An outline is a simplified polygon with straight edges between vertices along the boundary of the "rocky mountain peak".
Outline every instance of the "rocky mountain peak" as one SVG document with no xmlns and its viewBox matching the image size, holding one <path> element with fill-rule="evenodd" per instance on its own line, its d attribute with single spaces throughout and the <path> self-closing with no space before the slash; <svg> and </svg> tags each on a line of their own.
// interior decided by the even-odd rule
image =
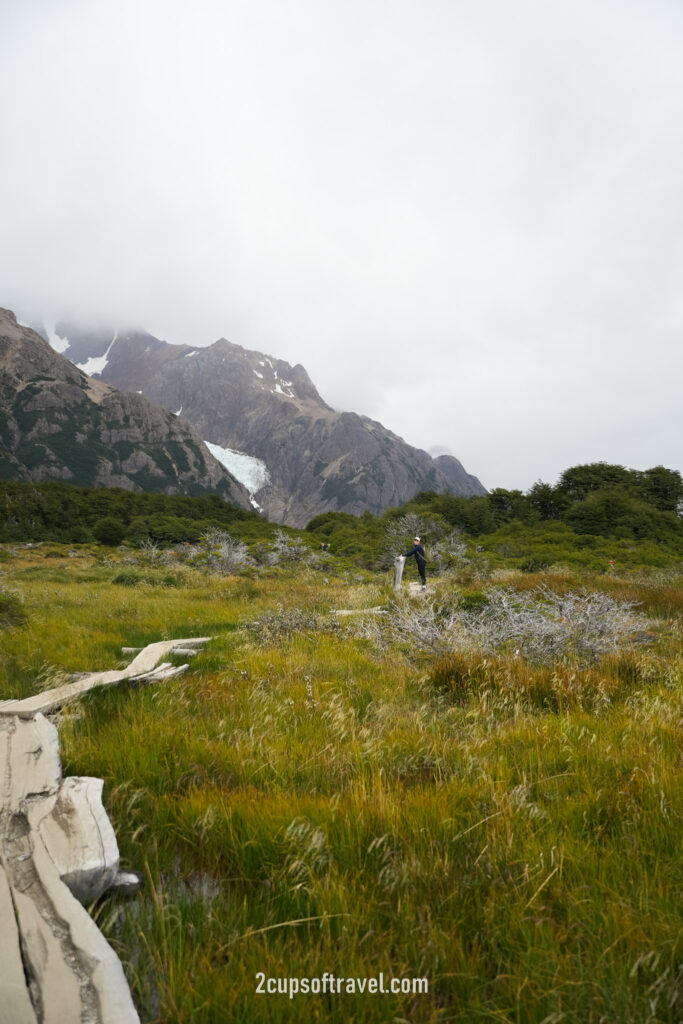
<svg viewBox="0 0 683 1024">
<path fill-rule="evenodd" d="M 465 495 L 486 493 L 481 484 L 451 455 L 434 460 L 425 452 L 413 447 L 379 423 L 352 412 L 335 412 L 321 397 L 304 367 L 241 346 L 224 338 L 206 347 L 172 345 L 141 332 L 94 337 L 92 351 L 99 350 L 101 379 L 121 389 L 140 392 L 158 404 L 189 421 L 222 462 L 238 474 L 240 462 L 245 468 L 245 480 L 260 482 L 254 499 L 271 520 L 302 527 L 317 513 L 336 510 L 360 514 L 367 509 L 377 515 L 389 506 L 401 504 L 422 490 L 446 491 Z M 81 331 L 77 338 L 81 358 L 93 359 Z"/>
<path fill-rule="evenodd" d="M 319 394 L 305 368 L 299 364 L 293 366 L 284 360 L 267 355 L 259 351 L 247 349 L 222 337 L 213 344 L 204 348 L 193 349 L 188 355 L 199 358 L 198 366 L 222 368 L 221 373 L 229 372 L 233 383 L 254 392 L 266 393 L 297 403 L 313 403 L 319 405 L 321 409 L 330 410 Z"/>
<path fill-rule="evenodd" d="M 55 350 L 35 331 L 19 324 L 12 312 L 0 309 L 0 478 L 35 480 L 64 480 L 83 486 L 119 486 L 126 489 L 186 493 L 216 492 L 245 508 L 250 504 L 247 492 L 213 456 L 190 425 L 140 394 L 120 392 L 108 382 L 93 379 Z"/>
</svg>

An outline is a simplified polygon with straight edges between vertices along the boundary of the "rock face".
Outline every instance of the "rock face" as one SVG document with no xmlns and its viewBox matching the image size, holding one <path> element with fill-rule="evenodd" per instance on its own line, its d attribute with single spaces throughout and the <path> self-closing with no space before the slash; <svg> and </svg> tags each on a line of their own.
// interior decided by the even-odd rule
<svg viewBox="0 0 683 1024">
<path fill-rule="evenodd" d="M 100 380 L 93 379 L 57 352 L 33 330 L 20 326 L 11 312 L 0 309 L 0 478 L 37 481 L 60 480 L 83 486 L 121 487 L 125 489 L 192 494 L 214 492 L 242 507 L 249 507 L 248 493 L 210 453 L 190 425 L 141 395 L 121 392 Z"/>
<path fill-rule="evenodd" d="M 205 349 L 170 345 L 141 332 L 91 334 L 62 323 L 55 330 L 70 342 L 65 354 L 82 365 L 93 366 L 99 357 L 101 379 L 123 388 L 136 390 L 168 409 L 180 412 L 206 441 L 256 457 L 266 464 L 270 480 L 257 494 L 257 501 L 269 518 L 288 525 L 303 526 L 315 515 L 328 511 L 379 514 L 388 507 L 400 504 L 424 489 L 466 495 L 487 493 L 479 481 L 451 456 L 433 459 L 424 451 L 412 447 L 381 424 L 351 412 L 336 412 L 322 400 L 305 369 L 221 339 Z"/>
</svg>

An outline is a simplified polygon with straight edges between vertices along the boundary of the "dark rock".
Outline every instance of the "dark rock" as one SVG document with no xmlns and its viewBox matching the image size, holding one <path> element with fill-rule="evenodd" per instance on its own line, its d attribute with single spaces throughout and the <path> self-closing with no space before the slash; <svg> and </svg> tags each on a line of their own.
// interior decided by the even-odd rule
<svg viewBox="0 0 683 1024">
<path fill-rule="evenodd" d="M 116 486 L 135 491 L 150 490 L 171 494 L 215 492 L 243 508 L 249 507 L 248 493 L 209 452 L 199 435 L 184 421 L 140 395 L 120 392 L 107 383 L 91 378 L 56 351 L 37 333 L 18 324 L 12 312 L 0 310 L 0 478 L 37 481 L 62 480 L 81 486 Z"/>
</svg>

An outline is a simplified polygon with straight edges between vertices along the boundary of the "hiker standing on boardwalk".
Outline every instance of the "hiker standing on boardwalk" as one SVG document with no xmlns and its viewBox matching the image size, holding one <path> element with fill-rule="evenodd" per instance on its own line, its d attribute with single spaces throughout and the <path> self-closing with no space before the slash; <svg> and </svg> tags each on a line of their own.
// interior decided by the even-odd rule
<svg viewBox="0 0 683 1024">
<path fill-rule="evenodd" d="M 422 582 L 422 590 L 426 589 L 426 561 L 424 549 L 420 542 L 420 536 L 415 536 L 413 542 L 413 548 L 402 557 L 407 558 L 413 556 L 415 557 L 418 572 Z"/>
</svg>

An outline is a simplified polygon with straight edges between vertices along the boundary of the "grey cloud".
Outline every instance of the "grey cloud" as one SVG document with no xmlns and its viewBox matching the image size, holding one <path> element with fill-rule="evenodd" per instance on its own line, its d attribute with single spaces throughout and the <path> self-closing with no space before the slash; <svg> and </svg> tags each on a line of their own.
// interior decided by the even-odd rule
<svg viewBox="0 0 683 1024">
<path fill-rule="evenodd" d="M 304 364 L 329 403 L 371 415 L 419 447 L 446 446 L 488 485 L 529 487 L 537 477 L 553 479 L 569 464 L 601 458 L 641 467 L 661 462 L 680 469 L 681 325 L 683 105 L 683 8 L 665 0 L 581 0 L 569 6 L 534 2 L 333 2 L 254 0 L 250 3 L 110 0 L 24 3 L 6 0 L 0 15 L 0 127 L 5 144 L 0 175 L 2 303 L 31 318 L 71 316 L 142 326 L 171 341 L 207 344 L 221 336 Z"/>
</svg>

